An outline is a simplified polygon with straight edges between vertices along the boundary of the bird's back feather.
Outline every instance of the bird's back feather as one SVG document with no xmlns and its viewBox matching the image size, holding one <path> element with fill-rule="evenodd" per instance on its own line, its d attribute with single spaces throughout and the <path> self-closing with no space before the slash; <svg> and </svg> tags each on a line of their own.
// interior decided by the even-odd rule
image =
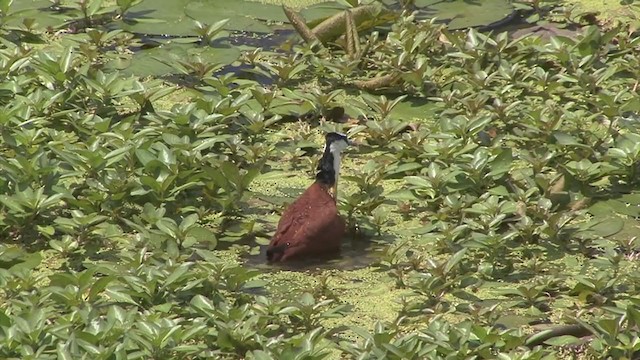
<svg viewBox="0 0 640 360">
<path fill-rule="evenodd" d="M 328 192 L 327 186 L 316 182 L 309 187 L 304 193 L 285 210 L 279 222 L 278 227 L 270 243 L 269 247 L 274 255 L 275 260 L 286 260 L 291 258 L 337 251 L 339 250 L 341 241 L 345 231 L 345 223 L 339 215 L 337 207 L 333 198 Z M 276 254 L 274 250 L 280 250 L 282 254 Z"/>
</svg>

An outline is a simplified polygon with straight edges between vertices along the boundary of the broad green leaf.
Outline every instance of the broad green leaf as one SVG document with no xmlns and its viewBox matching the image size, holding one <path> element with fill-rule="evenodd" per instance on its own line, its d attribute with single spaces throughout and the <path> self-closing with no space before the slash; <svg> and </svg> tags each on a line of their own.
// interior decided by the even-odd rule
<svg viewBox="0 0 640 360">
<path fill-rule="evenodd" d="M 544 343 L 548 345 L 555 346 L 566 346 L 574 344 L 581 342 L 581 339 L 574 336 L 568 335 L 564 335 L 556 337 L 546 340 Z"/>
<path fill-rule="evenodd" d="M 179 279 L 191 269 L 191 264 L 182 264 L 174 270 L 165 280 L 163 286 L 165 289 Z"/>
<path fill-rule="evenodd" d="M 61 360 L 73 360 L 73 356 L 71 354 L 68 349 L 68 345 L 69 344 L 61 342 L 57 344 L 57 349 L 56 354 L 57 352 L 57 358 Z"/>
<path fill-rule="evenodd" d="M 128 144 L 128 145 L 121 147 L 118 148 L 106 154 L 104 158 L 107 160 L 106 166 L 110 166 L 120 161 L 128 154 L 132 147 L 132 145 Z"/>
<path fill-rule="evenodd" d="M 211 313 L 211 312 L 215 311 L 215 307 L 212 301 L 204 296 L 200 295 L 196 295 L 191 299 L 190 304 L 192 306 L 197 308 L 202 309 L 207 313 Z"/>
<path fill-rule="evenodd" d="M 216 247 L 217 241 L 215 234 L 207 228 L 198 226 L 195 226 L 188 231 L 187 234 L 188 237 L 192 237 L 194 239 L 194 243 L 206 243 L 212 249 Z M 185 243 L 185 248 L 187 245 Z"/>
<path fill-rule="evenodd" d="M 132 297 L 129 295 L 125 293 L 120 290 L 117 290 L 113 288 L 107 288 L 104 292 L 107 297 L 113 301 L 116 302 L 120 302 L 138 306 L 138 303 L 134 301 Z"/>
<path fill-rule="evenodd" d="M 148 150 L 140 148 L 135 150 L 135 154 L 138 159 L 143 166 L 144 166 L 151 161 L 156 159 L 156 158 L 153 153 Z"/>
<path fill-rule="evenodd" d="M 179 231 L 184 232 L 191 228 L 198 222 L 199 218 L 198 214 L 191 214 L 189 215 L 183 219 L 179 226 Z"/>
<path fill-rule="evenodd" d="M 624 228 L 624 220 L 618 217 L 610 217 L 603 220 L 596 225 L 591 227 L 591 231 L 595 232 L 599 236 L 605 237 L 614 235 L 619 232 Z"/>
<path fill-rule="evenodd" d="M 164 234 L 168 235 L 173 238 L 176 238 L 177 235 L 176 230 L 178 230 L 178 226 L 175 221 L 169 218 L 163 218 L 159 220 L 154 224 L 159 228 L 157 229 L 161 230 Z"/>
<path fill-rule="evenodd" d="M 106 287 L 115 279 L 113 276 L 104 276 L 97 280 L 90 289 L 89 292 L 87 299 L 90 302 L 96 301 L 99 294 L 103 292 Z"/>
<path fill-rule="evenodd" d="M 418 176 L 408 176 L 404 177 L 404 179 L 407 184 L 429 189 L 433 188 L 433 186 L 430 181 L 425 178 Z"/>
</svg>

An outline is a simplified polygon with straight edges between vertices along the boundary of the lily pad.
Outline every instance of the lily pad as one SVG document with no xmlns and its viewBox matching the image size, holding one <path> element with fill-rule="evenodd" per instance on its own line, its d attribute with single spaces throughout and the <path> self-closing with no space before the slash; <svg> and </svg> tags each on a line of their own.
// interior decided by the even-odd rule
<svg viewBox="0 0 640 360">
<path fill-rule="evenodd" d="M 589 207 L 588 211 L 595 216 L 606 216 L 611 214 L 616 213 L 633 217 L 640 217 L 640 207 L 636 204 L 632 204 L 620 199 L 609 199 L 611 200 L 601 201 L 596 203 Z"/>
<path fill-rule="evenodd" d="M 345 10 L 347 7 L 343 5 L 336 2 L 323 2 L 305 8 L 300 11 L 300 13 L 304 18 L 309 26 L 312 28 L 318 23 L 324 19 L 334 15 L 338 12 Z"/>
<path fill-rule="evenodd" d="M 280 6 L 250 1 L 200 0 L 178 0 L 174 1 L 146 0 L 134 7 L 128 12 L 125 20 L 118 25 L 122 29 L 132 32 L 153 35 L 167 35 L 176 36 L 195 35 L 195 20 L 209 24 L 225 19 L 231 20 L 223 27 L 227 30 L 256 32 L 261 33 L 269 33 L 273 30 L 264 22 L 269 21 L 288 22 Z"/>
<path fill-rule="evenodd" d="M 113 24 L 117 27 L 130 32 L 153 35 L 171 35 L 176 36 L 195 35 L 195 25 L 192 19 L 185 14 L 185 8 L 191 0 L 174 0 L 170 1 L 150 0 L 146 0 L 141 3 L 133 7 L 128 11 L 124 20 Z"/>
<path fill-rule="evenodd" d="M 624 227 L 624 220 L 618 217 L 610 217 L 605 219 L 594 226 L 590 229 L 592 231 L 599 236 L 606 237 L 614 235 L 620 232 Z"/>
<path fill-rule="evenodd" d="M 515 11 L 509 0 L 490 0 L 478 1 L 456 0 L 449 1 L 433 0 L 416 0 L 414 4 L 418 13 L 417 18 L 421 19 L 425 19 L 437 17 L 437 19 L 446 23 L 450 29 L 454 30 L 480 26 L 487 26 L 502 21 L 507 18 Z M 394 0 L 383 0 L 384 3 L 391 6 L 398 2 Z"/>
<path fill-rule="evenodd" d="M 393 118 L 406 120 L 417 119 L 423 120 L 433 118 L 436 112 L 442 105 L 439 103 L 423 99 L 413 98 L 407 98 L 400 102 L 391 110 L 390 115 Z"/>
<path fill-rule="evenodd" d="M 122 59 L 110 62 L 110 66 L 121 70 L 126 74 L 134 74 L 140 76 L 160 76 L 178 73 L 176 68 L 170 65 L 172 60 L 178 60 L 185 61 L 191 58 L 199 57 L 204 61 L 211 63 L 216 63 L 226 65 L 230 64 L 237 60 L 241 54 L 241 50 L 236 47 L 223 47 L 219 48 L 205 47 L 195 47 L 190 44 L 168 43 L 158 47 L 138 52 L 128 59 Z"/>
<path fill-rule="evenodd" d="M 229 16 L 227 17 L 221 17 L 217 20 L 230 19 L 230 20 L 224 28 L 227 30 L 238 31 L 250 32 L 255 33 L 270 33 L 274 31 L 263 22 L 259 20 L 244 16 Z M 204 23 L 210 24 L 212 20 L 217 21 L 215 18 L 211 17 L 198 16 L 194 15 L 194 19 Z"/>
<path fill-rule="evenodd" d="M 66 17 L 49 9 L 52 3 L 48 0 L 23 0 L 19 1 L 14 1 L 10 8 L 15 18 L 9 18 L 6 25 L 13 26 L 21 26 L 24 19 L 33 18 L 40 27 L 48 27 L 50 26 L 55 28 L 64 25 L 67 19 Z"/>
<path fill-rule="evenodd" d="M 206 0 L 191 0 L 184 12 L 193 18 L 201 17 L 205 18 L 209 17 L 214 18 L 239 17 L 240 16 L 269 21 L 289 22 L 281 6 L 252 1 Z M 206 21 L 212 22 L 210 19 Z"/>
</svg>

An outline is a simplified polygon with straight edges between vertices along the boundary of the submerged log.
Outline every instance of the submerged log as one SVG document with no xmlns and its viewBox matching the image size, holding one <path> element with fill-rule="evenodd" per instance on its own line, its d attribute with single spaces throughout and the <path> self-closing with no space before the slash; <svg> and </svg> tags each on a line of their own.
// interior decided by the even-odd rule
<svg viewBox="0 0 640 360">
<path fill-rule="evenodd" d="M 331 41 L 333 41 L 341 36 L 346 34 L 347 30 L 346 22 L 347 23 L 346 17 L 348 16 L 346 11 L 342 11 L 326 19 L 311 30 L 317 38 L 324 43 Z M 382 10 L 381 6 L 372 4 L 373 5 L 365 5 L 353 8 L 348 10 L 351 14 L 356 25 L 362 24 L 365 21 L 375 18 Z"/>
<path fill-rule="evenodd" d="M 385 75 L 377 77 L 367 80 L 358 80 L 353 82 L 353 85 L 362 90 L 369 91 L 374 91 L 386 87 L 390 87 L 394 85 L 402 76 L 398 73 L 393 73 L 391 74 Z"/>
<path fill-rule="evenodd" d="M 295 11 L 291 8 L 283 4 L 283 9 L 287 17 L 291 23 L 294 28 L 303 39 L 309 44 L 317 43 L 318 45 L 322 47 L 322 42 L 318 38 L 306 24 L 305 20 Z"/>
</svg>

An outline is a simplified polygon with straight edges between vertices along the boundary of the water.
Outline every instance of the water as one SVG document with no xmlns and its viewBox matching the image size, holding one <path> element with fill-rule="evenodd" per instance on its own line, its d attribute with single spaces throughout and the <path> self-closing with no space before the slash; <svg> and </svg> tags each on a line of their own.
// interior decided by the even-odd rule
<svg viewBox="0 0 640 360">
<path fill-rule="evenodd" d="M 367 267 L 374 263 L 379 259 L 381 251 L 390 240 L 382 237 L 371 238 L 359 233 L 358 235 L 344 238 L 340 253 L 300 259 L 290 261 L 282 263 L 268 263 L 266 255 L 267 245 L 260 246 L 260 253 L 253 255 L 248 255 L 243 257 L 245 266 L 251 268 L 269 271 L 278 271 L 282 270 L 293 271 L 304 271 L 315 270 L 319 271 L 332 269 L 343 270 L 354 270 Z"/>
</svg>

